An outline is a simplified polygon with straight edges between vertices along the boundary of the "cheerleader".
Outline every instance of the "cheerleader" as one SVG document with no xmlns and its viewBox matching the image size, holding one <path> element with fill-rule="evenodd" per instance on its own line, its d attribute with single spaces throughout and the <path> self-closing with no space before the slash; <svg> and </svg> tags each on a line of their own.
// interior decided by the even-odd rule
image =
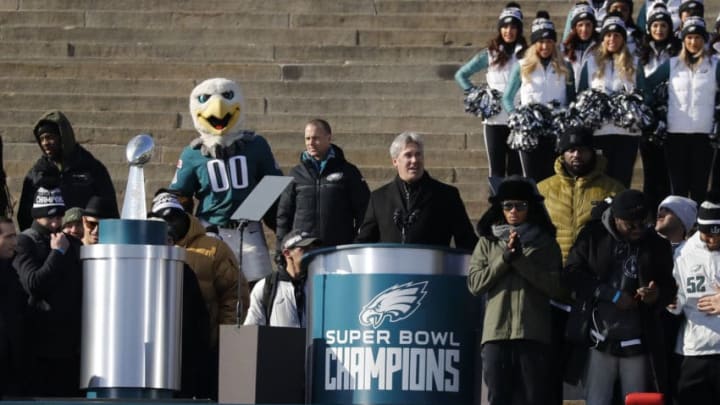
<svg viewBox="0 0 720 405">
<path fill-rule="evenodd" d="M 681 25 L 680 16 L 680 7 L 684 0 L 645 0 L 642 5 L 638 13 L 637 20 L 637 26 L 639 30 L 643 30 L 649 33 L 649 27 L 650 23 L 649 20 L 655 6 L 659 5 L 663 5 L 669 13 L 671 20 L 671 27 L 678 27 Z"/>
<path fill-rule="evenodd" d="M 599 35 L 596 31 L 597 27 L 594 8 L 584 1 L 576 4 L 571 11 L 570 15 L 571 19 L 571 29 L 563 44 L 563 52 L 565 60 L 572 65 L 575 76 L 575 82 L 576 86 L 579 84 L 580 74 L 585 61 L 589 58 L 599 41 Z"/>
<path fill-rule="evenodd" d="M 477 54 L 456 72 L 455 79 L 459 86 L 467 93 L 475 86 L 469 78 L 479 71 L 487 69 L 486 76 L 487 86 L 504 93 L 512 68 L 517 65 L 519 59 L 527 46 L 527 42 L 523 36 L 523 16 L 519 5 L 511 1 L 502 11 L 499 17 L 497 27 L 498 35 L 489 41 L 488 48 Z M 509 131 L 507 124 L 507 111 L 502 111 L 497 115 L 484 120 L 484 137 L 489 167 L 489 177 L 503 177 L 507 175 L 520 174 L 521 170 L 518 153 L 508 147 L 507 142 Z"/>
<path fill-rule="evenodd" d="M 668 81 L 668 138 L 665 145 L 666 159 L 668 167 L 672 194 L 690 197 L 699 204 L 705 199 L 710 171 L 715 152 L 708 136 L 713 130 L 716 95 L 720 81 L 720 70 L 717 59 L 711 56 L 706 48 L 708 35 L 704 20 L 698 17 L 690 17 L 684 22 L 682 30 L 682 49 L 679 55 L 671 58 L 660 66 L 648 79 L 648 89 L 664 81 Z"/>
<path fill-rule="evenodd" d="M 592 88 L 610 95 L 619 91 L 633 92 L 644 80 L 641 70 L 638 70 L 626 42 L 627 36 L 627 31 L 621 15 L 614 13 L 610 13 L 603 22 L 601 32 L 601 42 L 583 68 L 580 77 L 579 92 Z M 595 148 L 605 156 L 608 162 L 607 174 L 622 183 L 626 188 L 630 188 L 634 164 L 638 152 L 639 133 L 615 126 L 611 122 L 607 122 L 594 132 L 594 140 Z"/>
<path fill-rule="evenodd" d="M 715 32 L 712 39 L 710 43 L 710 50 L 711 54 L 715 55 L 720 54 L 720 12 L 716 18 L 715 25 Z"/>
<path fill-rule="evenodd" d="M 588 2 L 582 1 L 577 3 L 577 5 L 585 3 L 593 10 L 593 14 L 596 20 L 597 21 L 601 21 L 604 19 L 608 5 L 608 0 L 589 0 Z M 570 34 L 572 30 L 573 26 L 572 22 L 574 14 L 575 5 L 571 10 L 567 17 L 563 34 L 563 40 L 566 40 Z M 598 26 L 594 28 L 598 31 Z"/>
<path fill-rule="evenodd" d="M 671 14 L 662 2 L 654 2 L 653 7 L 649 12 L 646 22 L 647 32 L 638 51 L 640 64 L 643 68 L 646 77 L 653 73 L 661 64 L 679 53 L 682 44 L 673 34 L 673 20 Z M 670 187 L 667 167 L 665 160 L 663 147 L 655 143 L 648 141 L 649 136 L 642 136 L 639 147 L 643 170 L 643 190 L 653 210 L 657 208 L 661 200 L 670 194 Z M 649 100 L 656 101 L 654 97 L 648 97 Z M 662 117 L 663 121 L 666 121 L 666 117 Z"/>
<path fill-rule="evenodd" d="M 610 14 L 617 13 L 621 15 L 624 25 L 625 23 L 626 37 L 625 42 L 631 55 L 635 55 L 637 47 L 641 42 L 643 36 L 642 31 L 638 30 L 632 17 L 633 11 L 633 0 L 609 0 L 607 8 L 607 12 L 606 16 Z"/>
<path fill-rule="evenodd" d="M 514 67 L 510 75 L 510 81 L 503 97 L 503 107 L 510 112 L 515 111 L 514 101 L 516 94 L 520 91 L 520 104 L 543 103 L 558 102 L 560 107 L 566 107 L 575 97 L 574 73 L 571 65 L 562 60 L 556 42 L 557 36 L 554 25 L 546 11 L 539 11 L 532 25 L 531 44 L 520 63 Z M 519 152 L 524 176 L 532 178 L 538 182 L 554 174 L 555 146 L 555 139 L 544 137 L 539 140 L 537 148 L 530 152 Z"/>
</svg>

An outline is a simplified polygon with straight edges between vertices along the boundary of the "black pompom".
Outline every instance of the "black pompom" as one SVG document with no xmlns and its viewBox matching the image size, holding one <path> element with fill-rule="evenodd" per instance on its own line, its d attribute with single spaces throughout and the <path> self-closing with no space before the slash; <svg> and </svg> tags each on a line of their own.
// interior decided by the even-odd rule
<svg viewBox="0 0 720 405">
<path fill-rule="evenodd" d="M 516 2 L 508 2 L 505 8 L 516 8 L 520 9 L 522 7 Z"/>
<path fill-rule="evenodd" d="M 536 15 L 536 18 L 541 18 L 550 19 L 550 16 L 548 12 L 544 10 L 539 10 Z"/>
</svg>

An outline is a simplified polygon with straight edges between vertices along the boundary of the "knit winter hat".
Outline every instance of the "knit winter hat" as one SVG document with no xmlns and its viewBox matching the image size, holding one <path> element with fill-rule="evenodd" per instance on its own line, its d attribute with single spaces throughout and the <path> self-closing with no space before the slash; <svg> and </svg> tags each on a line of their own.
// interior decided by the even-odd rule
<svg viewBox="0 0 720 405">
<path fill-rule="evenodd" d="M 700 206 L 698 213 L 698 229 L 700 232 L 712 234 L 720 234 L 720 202 L 704 201 Z"/>
<path fill-rule="evenodd" d="M 563 153 L 571 148 L 580 146 L 584 147 L 593 148 L 593 131 L 587 128 L 575 127 L 569 129 L 558 137 L 556 150 L 560 153 Z"/>
<path fill-rule="evenodd" d="M 520 29 L 522 29 L 523 23 L 523 15 L 519 4 L 514 2 L 509 2 L 506 6 L 501 12 L 499 16 L 497 26 L 498 30 L 502 27 L 508 24 L 517 24 Z"/>
<path fill-rule="evenodd" d="M 572 8 L 570 13 L 571 19 L 571 27 L 575 28 L 576 24 L 583 20 L 590 20 L 595 27 L 597 22 L 594 9 L 586 2 L 579 2 Z"/>
<path fill-rule="evenodd" d="M 646 218 L 649 212 L 647 203 L 644 194 L 637 190 L 630 189 L 622 192 L 615 196 L 611 204 L 612 213 L 615 218 L 626 220 L 641 220 Z"/>
<path fill-rule="evenodd" d="M 664 3 L 656 2 L 651 10 L 646 23 L 646 30 L 649 35 L 650 33 L 651 25 L 657 21 L 663 21 L 667 23 L 671 31 L 674 30 L 672 18 L 670 13 Z"/>
<path fill-rule="evenodd" d="M 63 227 L 70 223 L 82 221 L 83 211 L 80 207 L 74 207 L 67 210 L 64 215 L 62 222 L 62 227 Z"/>
<path fill-rule="evenodd" d="M 182 205 L 179 201 L 176 195 L 168 192 L 161 192 L 156 195 L 153 200 L 153 204 L 151 209 L 152 215 L 160 217 L 164 217 L 173 211 L 178 212 L 184 213 L 184 209 Z"/>
<path fill-rule="evenodd" d="M 705 23 L 704 19 L 699 17 L 692 16 L 687 18 L 683 24 L 681 35 L 683 41 L 687 35 L 692 34 L 697 34 L 703 37 L 706 42 L 708 39 L 708 34 Z"/>
<path fill-rule="evenodd" d="M 35 136 L 38 137 L 43 134 L 48 133 L 60 135 L 59 127 L 57 123 L 49 121 L 45 121 L 39 125 L 35 130 Z"/>
<path fill-rule="evenodd" d="M 658 206 L 658 213 L 661 208 L 664 208 L 670 211 L 679 218 L 682 223 L 686 233 L 691 230 L 697 217 L 697 203 L 693 200 L 686 197 L 672 195 L 665 198 Z"/>
<path fill-rule="evenodd" d="M 59 216 L 63 216 L 65 212 L 65 206 L 61 191 L 59 188 L 47 189 L 41 186 L 36 193 L 31 211 L 31 215 L 33 219 Z"/>
<path fill-rule="evenodd" d="M 531 31 L 531 43 L 533 44 L 543 39 L 549 39 L 557 42 L 557 36 L 554 24 L 550 19 L 549 14 L 545 11 L 538 11 L 537 14 L 536 19 L 533 21 Z"/>
<path fill-rule="evenodd" d="M 704 5 L 702 1 L 694 0 L 690 0 L 686 1 L 683 1 L 679 7 L 679 13 L 681 16 L 683 12 L 688 12 L 690 16 L 704 17 Z"/>
<path fill-rule="evenodd" d="M 624 40 L 628 39 L 627 38 L 627 32 L 626 25 L 621 16 L 617 13 L 612 13 L 607 15 L 603 21 L 601 32 L 601 37 L 604 37 L 607 33 L 612 32 L 617 32 L 621 34 Z"/>
</svg>

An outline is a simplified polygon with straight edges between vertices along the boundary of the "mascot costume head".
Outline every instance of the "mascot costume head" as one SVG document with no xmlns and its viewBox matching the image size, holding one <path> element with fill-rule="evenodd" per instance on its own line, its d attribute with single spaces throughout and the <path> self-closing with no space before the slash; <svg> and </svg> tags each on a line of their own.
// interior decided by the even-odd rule
<svg viewBox="0 0 720 405">
<path fill-rule="evenodd" d="M 232 146 L 237 140 L 248 140 L 255 136 L 253 132 L 243 130 L 244 116 L 244 100 L 240 86 L 234 81 L 223 78 L 214 78 L 203 81 L 192 90 L 189 100 L 189 106 L 195 129 L 200 133 L 200 137 L 195 139 L 191 144 L 192 147 L 200 147 L 203 155 L 219 158 L 225 149 Z"/>
</svg>

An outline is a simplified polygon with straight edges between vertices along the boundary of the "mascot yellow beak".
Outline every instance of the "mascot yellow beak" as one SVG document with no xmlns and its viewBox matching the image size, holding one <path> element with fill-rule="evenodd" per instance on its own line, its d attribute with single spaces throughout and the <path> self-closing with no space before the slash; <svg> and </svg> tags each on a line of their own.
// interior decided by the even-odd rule
<svg viewBox="0 0 720 405">
<path fill-rule="evenodd" d="M 241 114 L 241 107 L 239 103 L 234 103 L 228 102 L 221 96 L 213 95 L 207 103 L 206 108 L 198 111 L 197 120 L 199 124 L 204 126 L 206 130 L 217 135 L 224 135 L 227 129 L 234 127 Z"/>
<path fill-rule="evenodd" d="M 195 127 L 200 133 L 212 136 L 224 136 L 233 134 L 238 132 L 244 114 L 242 91 L 237 83 L 227 79 L 217 78 L 207 80 L 198 85 L 192 92 L 190 98 L 190 110 Z"/>
</svg>

